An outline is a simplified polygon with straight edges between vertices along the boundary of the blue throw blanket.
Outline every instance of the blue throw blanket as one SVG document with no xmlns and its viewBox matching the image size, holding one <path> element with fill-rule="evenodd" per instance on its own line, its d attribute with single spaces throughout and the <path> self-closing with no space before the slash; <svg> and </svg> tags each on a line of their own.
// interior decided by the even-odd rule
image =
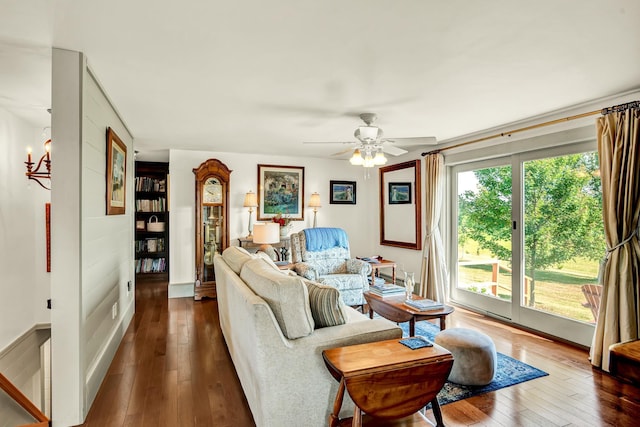
<svg viewBox="0 0 640 427">
<path fill-rule="evenodd" d="M 304 229 L 306 244 L 306 251 L 316 252 L 335 247 L 340 247 L 348 249 L 348 240 L 346 232 L 340 228 L 312 228 L 308 229 Z"/>
</svg>

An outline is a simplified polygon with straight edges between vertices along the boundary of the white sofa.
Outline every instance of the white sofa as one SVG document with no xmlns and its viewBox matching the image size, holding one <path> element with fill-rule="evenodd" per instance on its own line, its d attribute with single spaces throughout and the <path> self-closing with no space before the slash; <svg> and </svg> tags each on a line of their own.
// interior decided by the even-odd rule
<svg viewBox="0 0 640 427">
<path fill-rule="evenodd" d="M 298 276 L 279 271 L 273 262 L 251 254 L 241 248 L 231 247 L 214 257 L 219 315 L 222 332 L 257 427 L 326 426 L 338 388 L 338 382 L 332 377 L 324 364 L 321 352 L 325 349 L 402 337 L 402 330 L 395 324 L 384 319 L 372 319 L 343 304 L 338 290 L 327 286 L 314 284 Z M 336 316 L 343 316 L 344 324 L 317 328 L 316 311 L 311 312 L 311 307 L 318 305 L 317 295 L 335 292 L 331 309 L 337 310 Z M 345 396 L 340 417 L 352 416 L 353 404 L 349 397 Z M 311 291 L 312 303 L 308 304 Z"/>
</svg>

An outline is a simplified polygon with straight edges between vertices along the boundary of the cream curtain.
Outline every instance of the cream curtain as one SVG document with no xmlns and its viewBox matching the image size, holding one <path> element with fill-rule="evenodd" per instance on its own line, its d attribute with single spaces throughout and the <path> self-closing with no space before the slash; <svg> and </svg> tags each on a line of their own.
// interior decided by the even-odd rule
<svg viewBox="0 0 640 427">
<path fill-rule="evenodd" d="M 611 113 L 597 119 L 597 132 L 603 200 L 603 216 L 607 255 L 601 270 L 600 282 L 603 287 L 599 314 L 590 353 L 591 363 L 595 366 L 609 372 L 609 346 L 613 344 L 639 338 L 640 316 L 639 312 L 640 300 L 639 284 L 640 280 L 640 244 L 638 238 L 638 226 L 640 207 L 640 109 L 632 108 L 624 111 Z"/>
<path fill-rule="evenodd" d="M 444 156 L 438 152 L 425 156 L 425 205 L 426 235 L 424 240 L 420 282 L 420 295 L 433 300 L 443 302 L 448 301 L 448 284 L 449 278 L 445 258 L 441 232 L 439 228 L 440 216 L 444 195 L 445 177 Z"/>
</svg>

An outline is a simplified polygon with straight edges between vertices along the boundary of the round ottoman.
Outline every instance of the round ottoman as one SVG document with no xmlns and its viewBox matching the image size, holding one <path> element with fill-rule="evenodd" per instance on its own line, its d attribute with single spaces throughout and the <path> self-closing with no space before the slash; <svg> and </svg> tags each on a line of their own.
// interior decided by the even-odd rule
<svg viewBox="0 0 640 427">
<path fill-rule="evenodd" d="M 440 332 L 435 337 L 435 343 L 443 347 L 452 353 L 454 361 L 448 380 L 457 384 L 477 386 L 486 385 L 492 381 L 497 370 L 497 361 L 495 345 L 489 336 L 480 332 L 463 328 L 451 328 Z"/>
</svg>

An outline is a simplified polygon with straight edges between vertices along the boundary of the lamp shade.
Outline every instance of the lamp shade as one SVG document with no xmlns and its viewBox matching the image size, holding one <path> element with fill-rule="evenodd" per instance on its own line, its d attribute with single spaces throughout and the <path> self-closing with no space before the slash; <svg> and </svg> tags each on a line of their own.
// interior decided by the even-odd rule
<svg viewBox="0 0 640 427">
<path fill-rule="evenodd" d="M 251 191 L 250 191 L 246 193 L 244 200 L 243 207 L 256 207 L 258 206 L 257 201 L 256 194 Z"/>
<path fill-rule="evenodd" d="M 353 155 L 350 159 L 350 163 L 353 165 L 362 165 L 364 161 L 360 150 L 356 148 L 354 151 Z"/>
<path fill-rule="evenodd" d="M 387 160 L 383 153 L 381 148 L 379 148 L 376 153 L 373 159 L 374 164 L 377 165 L 382 165 L 387 163 Z"/>
<path fill-rule="evenodd" d="M 314 208 L 320 208 L 321 206 L 320 196 L 319 193 L 315 192 L 311 195 L 311 197 L 308 206 Z"/>
<path fill-rule="evenodd" d="M 279 242 L 279 229 L 280 227 L 278 223 L 270 222 L 272 223 L 258 223 L 254 224 L 253 233 L 253 243 L 262 244 L 270 244 Z"/>
</svg>

